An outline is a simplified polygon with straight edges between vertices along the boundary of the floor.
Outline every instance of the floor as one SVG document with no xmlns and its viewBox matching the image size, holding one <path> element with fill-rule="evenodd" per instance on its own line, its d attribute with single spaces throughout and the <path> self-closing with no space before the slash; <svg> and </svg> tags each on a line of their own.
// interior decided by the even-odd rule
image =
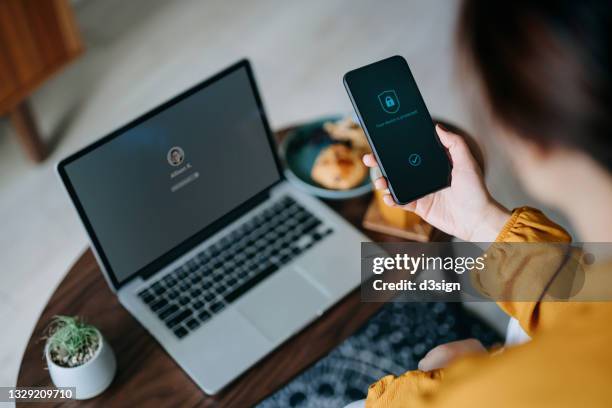
<svg viewBox="0 0 612 408">
<path fill-rule="evenodd" d="M 114 0 L 79 0 L 74 4 L 87 45 L 87 54 L 33 94 L 32 101 L 42 131 L 56 146 L 50 158 L 41 165 L 35 165 L 26 160 L 5 120 L 0 122 L 0 315 L 0 385 L 15 385 L 20 359 L 34 324 L 45 303 L 72 263 L 86 247 L 85 235 L 54 173 L 54 165 L 61 158 L 240 58 L 247 56 L 253 63 L 272 126 L 278 127 L 332 113 L 350 112 L 351 108 L 341 83 L 341 76 L 347 70 L 392 54 L 401 54 L 409 61 L 432 114 L 452 121 L 470 130 L 474 128 L 466 111 L 472 99 L 461 96 L 453 62 L 453 34 L 457 3 L 444 0 L 405 1 L 327 0 L 292 2 L 277 0 L 260 0 L 256 2 L 217 0 L 210 1 Z M 495 193 L 508 207 L 526 202 L 502 159 L 494 155 L 488 181 Z"/>
</svg>

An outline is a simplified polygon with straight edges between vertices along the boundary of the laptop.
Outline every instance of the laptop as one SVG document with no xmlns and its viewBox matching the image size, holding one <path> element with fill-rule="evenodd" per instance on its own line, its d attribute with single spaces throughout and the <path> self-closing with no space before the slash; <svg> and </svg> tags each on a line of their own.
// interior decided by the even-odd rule
<svg viewBox="0 0 612 408">
<path fill-rule="evenodd" d="M 124 307 L 133 315 L 206 393 L 213 395 L 357 287 L 360 282 L 360 243 L 368 239 L 320 201 L 296 189 L 284 179 L 273 138 L 249 62 L 242 60 L 58 163 L 58 172 L 90 239 L 93 251 L 108 284 Z"/>
</svg>

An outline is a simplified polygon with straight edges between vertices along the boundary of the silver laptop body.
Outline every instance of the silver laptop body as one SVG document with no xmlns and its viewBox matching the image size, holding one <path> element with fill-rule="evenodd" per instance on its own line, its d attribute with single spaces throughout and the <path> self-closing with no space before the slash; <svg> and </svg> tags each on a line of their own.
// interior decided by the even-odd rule
<svg viewBox="0 0 612 408">
<path fill-rule="evenodd" d="M 70 166 L 131 128 L 157 115 L 195 92 L 204 91 L 233 72 L 244 70 L 249 76 L 254 94 L 259 99 L 248 60 L 236 64 L 90 146 L 83 149 L 58 164 L 58 171 L 86 229 L 99 264 L 111 288 L 125 307 L 151 334 L 201 388 L 208 394 L 215 394 L 283 342 L 315 319 L 360 284 L 360 243 L 368 239 L 323 203 L 293 187 L 280 176 L 278 182 L 234 211 L 231 221 L 225 222 L 213 232 L 201 236 L 185 250 L 185 242 L 173 249 L 174 254 L 181 248 L 180 255 L 160 264 L 159 259 L 149 264 L 147 273 L 137 273 L 121 282 L 112 267 L 102 239 L 78 185 L 83 172 L 75 173 Z M 203 173 L 188 169 L 192 173 L 171 186 L 172 192 L 203 178 Z M 170 149 L 167 159 L 171 165 L 182 165 L 184 151 Z M 270 133 L 263 111 L 259 102 L 265 129 Z M 227 221 L 226 216 L 214 221 Z"/>
<path fill-rule="evenodd" d="M 319 243 L 300 255 L 215 315 L 193 333 L 182 339 L 177 339 L 158 317 L 136 296 L 140 289 L 149 283 L 136 278 L 118 292 L 119 300 L 143 325 L 203 390 L 210 394 L 214 394 L 287 339 L 307 325 L 360 284 L 360 242 L 368 240 L 333 211 L 318 200 L 296 190 L 285 181 L 272 191 L 270 199 L 190 252 L 156 274 L 151 280 L 161 279 L 166 273 L 183 264 L 193 255 L 227 235 L 282 196 L 289 195 L 322 220 L 320 231 L 330 228 L 334 231 Z"/>
</svg>

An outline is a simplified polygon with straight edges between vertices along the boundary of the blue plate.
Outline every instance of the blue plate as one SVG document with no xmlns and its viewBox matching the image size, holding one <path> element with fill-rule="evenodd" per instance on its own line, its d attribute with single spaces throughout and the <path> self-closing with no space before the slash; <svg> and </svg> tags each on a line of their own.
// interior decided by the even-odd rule
<svg viewBox="0 0 612 408">
<path fill-rule="evenodd" d="M 372 190 L 370 179 L 366 176 L 360 185 L 348 190 L 338 190 L 328 189 L 320 185 L 311 178 L 311 170 L 320 151 L 333 143 L 332 139 L 322 127 L 325 122 L 340 120 L 340 116 L 333 116 L 308 123 L 293 130 L 284 138 L 280 146 L 280 154 L 285 166 L 285 175 L 288 181 L 307 193 L 320 197 L 330 199 L 346 199 L 364 195 Z"/>
</svg>

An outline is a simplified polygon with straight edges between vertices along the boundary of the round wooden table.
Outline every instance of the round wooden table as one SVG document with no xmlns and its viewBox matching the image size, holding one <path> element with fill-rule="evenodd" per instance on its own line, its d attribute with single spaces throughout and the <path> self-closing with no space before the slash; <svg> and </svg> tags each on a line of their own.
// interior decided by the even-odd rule
<svg viewBox="0 0 612 408">
<path fill-rule="evenodd" d="M 116 376 L 110 387 L 98 397 L 84 401 L 71 401 L 64 403 L 51 403 L 48 405 L 83 406 L 195 406 L 210 407 L 215 406 L 246 407 L 254 405 L 284 385 L 295 376 L 328 353 L 334 347 L 353 333 L 381 307 L 381 303 L 361 303 L 359 290 L 355 290 L 313 323 L 279 347 L 218 394 L 211 397 L 198 388 L 156 341 L 120 304 L 105 282 L 91 250 L 87 249 L 75 263 L 57 288 L 40 316 L 29 340 L 22 360 L 17 382 L 17 387 L 35 387 L 52 386 L 43 355 L 44 341 L 42 337 L 46 327 L 54 315 L 77 315 L 99 328 L 115 352 L 118 364 Z M 358 198 L 340 201 L 323 201 L 376 242 L 399 241 L 400 239 L 362 229 L 361 220 L 372 198 L 369 194 Z M 438 232 L 433 240 L 442 240 L 448 237 Z M 286 133 L 287 129 L 276 134 L 280 140 Z M 26 403 L 16 405 L 27 407 Z"/>
</svg>

